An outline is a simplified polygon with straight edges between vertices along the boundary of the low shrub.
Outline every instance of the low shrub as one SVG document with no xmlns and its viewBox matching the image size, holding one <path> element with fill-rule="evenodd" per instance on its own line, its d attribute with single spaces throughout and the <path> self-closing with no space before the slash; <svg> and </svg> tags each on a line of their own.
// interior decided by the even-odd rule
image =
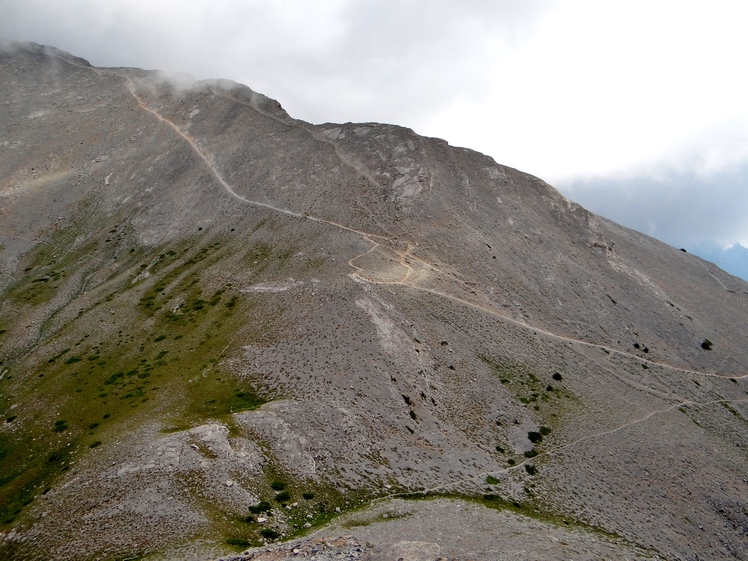
<svg viewBox="0 0 748 561">
<path fill-rule="evenodd" d="M 530 431 L 529 433 L 528 431 L 528 438 L 533 444 L 537 444 L 543 440 L 543 435 L 539 432 L 534 431 Z"/>
<path fill-rule="evenodd" d="M 247 507 L 250 513 L 254 514 L 258 514 L 270 511 L 272 507 L 269 502 L 265 501 L 261 501 L 259 504 Z"/>
<path fill-rule="evenodd" d="M 274 540 L 278 538 L 280 534 L 276 531 L 271 529 L 264 529 L 260 531 L 260 533 L 263 537 L 269 540 Z"/>
</svg>

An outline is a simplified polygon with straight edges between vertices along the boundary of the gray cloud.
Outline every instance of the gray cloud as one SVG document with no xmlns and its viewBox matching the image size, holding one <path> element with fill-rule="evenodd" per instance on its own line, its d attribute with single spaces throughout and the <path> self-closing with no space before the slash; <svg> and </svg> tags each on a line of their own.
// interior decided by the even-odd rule
<svg viewBox="0 0 748 561">
<path fill-rule="evenodd" d="M 591 211 L 677 247 L 725 246 L 736 243 L 748 244 L 748 225 L 745 220 L 748 209 L 748 165 L 744 164 L 704 175 L 689 171 L 666 168 L 639 175 L 600 177 L 563 183 L 560 187 L 567 196 Z"/>
</svg>

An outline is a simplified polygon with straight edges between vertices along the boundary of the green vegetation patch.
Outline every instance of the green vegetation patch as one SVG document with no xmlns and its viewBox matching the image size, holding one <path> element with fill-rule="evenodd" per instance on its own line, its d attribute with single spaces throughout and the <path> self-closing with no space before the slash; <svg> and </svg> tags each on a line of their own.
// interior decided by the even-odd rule
<svg viewBox="0 0 748 561">
<path fill-rule="evenodd" d="M 138 251 L 125 250 L 132 242 L 130 228 L 122 227 L 116 236 L 108 236 L 109 227 L 105 222 L 110 219 L 97 210 L 80 213 L 75 223 L 55 231 L 45 243 L 39 243 L 23 256 L 19 264 L 20 273 L 18 280 L 8 287 L 3 296 L 16 304 L 36 307 L 49 302 L 68 281 L 82 270 L 94 271 L 101 269 L 105 262 L 116 262 L 123 266 L 134 264 Z M 90 233 L 83 242 L 79 241 L 81 232 Z"/>
<path fill-rule="evenodd" d="M 201 500 L 204 510 L 211 521 L 211 528 L 209 532 L 213 539 L 240 539 L 252 546 L 259 546 L 269 542 L 291 539 L 309 532 L 326 524 L 343 513 L 357 510 L 377 496 L 370 491 L 358 490 L 341 490 L 336 486 L 319 481 L 299 479 L 282 472 L 276 459 L 269 453 L 269 462 L 265 466 L 264 478 L 253 478 L 249 485 L 260 498 L 258 503 L 248 506 L 247 514 L 238 516 L 224 511 L 206 496 Z"/>
<path fill-rule="evenodd" d="M 472 495 L 474 494 L 450 493 L 427 493 L 401 497 L 407 500 L 436 500 L 442 498 L 458 500 L 481 505 L 490 509 L 509 512 L 526 517 L 567 530 L 572 529 L 589 534 L 593 534 L 609 540 L 622 541 L 622 537 L 598 527 L 589 525 L 558 513 L 531 496 L 522 501 L 504 498 L 497 494 L 491 493 Z"/>
<path fill-rule="evenodd" d="M 239 379 L 225 364 L 225 359 L 238 351 L 238 346 L 271 336 L 283 312 L 261 294 L 249 299 L 228 283 L 221 286 L 206 285 L 206 272 L 233 251 L 219 241 L 188 240 L 146 253 L 139 249 L 128 254 L 119 275 L 105 281 L 90 293 L 109 295 L 79 311 L 76 321 L 66 323 L 55 333 L 46 333 L 38 346 L 10 364 L 16 375 L 0 380 L 0 416 L 21 429 L 0 435 L 0 525 L 11 524 L 40 489 L 53 488 L 59 477 L 81 455 L 109 440 L 125 423 L 132 427 L 149 420 L 154 409 L 171 412 L 165 426 L 187 428 L 211 419 L 221 419 L 230 424 L 229 414 L 258 407 L 268 399 L 257 392 L 250 380 Z M 34 264 L 29 274 L 39 275 L 47 260 L 53 261 L 50 248 L 43 246 L 26 259 Z M 32 297 L 19 287 L 10 288 L 13 305 L 34 306 L 43 301 L 40 295 Z M 46 461 L 49 450 L 66 450 L 65 454 Z M 150 276 L 133 284 L 132 279 L 147 268 Z M 10 415 L 11 393 L 13 403 L 20 404 Z M 50 280 L 31 284 L 46 285 L 54 281 Z M 93 241 L 90 250 L 97 253 Z M 98 438 L 91 440 L 94 429 Z"/>
<path fill-rule="evenodd" d="M 554 417 L 559 417 L 564 414 L 569 406 L 576 398 L 564 388 L 552 386 L 548 383 L 553 380 L 558 381 L 562 379 L 561 375 L 549 373 L 542 375 L 529 371 L 526 366 L 507 359 L 495 359 L 482 352 L 477 357 L 488 366 L 496 375 L 501 383 L 512 392 L 520 403 L 538 412 L 545 420 Z M 531 438 L 533 442 L 540 442 L 545 435 L 541 430 L 539 434 L 533 434 Z M 551 430 L 545 427 L 549 435 Z"/>
</svg>

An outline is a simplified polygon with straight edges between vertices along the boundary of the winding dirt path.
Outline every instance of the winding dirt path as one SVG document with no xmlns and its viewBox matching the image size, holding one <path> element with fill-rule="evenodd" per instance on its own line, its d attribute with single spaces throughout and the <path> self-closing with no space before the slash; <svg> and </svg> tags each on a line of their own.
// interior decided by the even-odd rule
<svg viewBox="0 0 748 561">
<path fill-rule="evenodd" d="M 348 263 L 354 270 L 355 277 L 361 282 L 379 285 L 397 285 L 431 294 L 489 314 L 513 325 L 550 339 L 602 350 L 608 353 L 632 359 L 641 364 L 654 365 L 682 373 L 725 379 L 739 379 L 748 378 L 748 374 L 737 376 L 728 376 L 715 373 L 692 370 L 665 363 L 645 359 L 633 354 L 603 345 L 561 335 L 521 322 L 480 304 L 438 290 L 420 286 L 408 281 L 413 269 L 406 258 L 414 259 L 438 274 L 444 274 L 438 269 L 413 255 L 414 244 L 407 242 L 406 250 L 400 251 L 396 247 L 404 242 L 389 237 L 363 231 L 334 221 L 296 212 L 267 203 L 248 199 L 237 194 L 229 183 L 223 178 L 210 157 L 198 146 L 196 140 L 180 127 L 151 108 L 147 104 L 138 94 L 132 79 L 128 76 L 125 80 L 127 88 L 142 109 L 173 130 L 189 144 L 194 151 L 208 167 L 215 178 L 232 197 L 244 203 L 267 209 L 296 218 L 322 223 L 361 236 L 372 244 L 369 249 L 351 258 Z M 385 246 L 399 256 L 399 264 L 406 268 L 406 274 L 399 281 L 378 281 L 372 280 L 362 274 L 363 270 L 352 262 L 377 249 L 381 244 Z M 341 162 L 367 177 L 373 184 L 377 185 L 371 175 L 363 172 L 340 153 L 331 140 L 321 138 L 305 127 L 300 127 L 318 140 L 332 145 Z M 290 123 L 257 108 L 253 105 L 224 94 L 217 94 L 229 100 L 244 105 L 267 117 L 277 121 L 287 126 L 301 126 L 295 123 Z"/>
<path fill-rule="evenodd" d="M 585 441 L 594 439 L 615 433 L 635 425 L 640 424 L 654 417 L 671 411 L 675 409 L 686 405 L 707 406 L 725 403 L 747 403 L 748 399 L 722 399 L 705 402 L 700 402 L 692 400 L 683 400 L 661 409 L 656 409 L 641 417 L 609 429 L 585 435 L 563 445 L 539 453 L 532 458 L 527 458 L 513 465 L 503 469 L 482 472 L 470 477 L 452 481 L 424 489 L 390 494 L 376 499 L 379 501 L 411 495 L 426 495 L 441 492 L 447 492 L 453 487 L 467 483 L 481 481 L 490 476 L 496 476 L 514 471 L 524 467 L 528 463 L 544 457 L 552 457 Z"/>
</svg>

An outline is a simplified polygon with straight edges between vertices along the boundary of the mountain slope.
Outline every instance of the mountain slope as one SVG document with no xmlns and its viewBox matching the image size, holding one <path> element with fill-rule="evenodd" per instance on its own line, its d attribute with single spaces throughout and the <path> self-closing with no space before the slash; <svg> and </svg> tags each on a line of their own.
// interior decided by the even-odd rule
<svg viewBox="0 0 748 561">
<path fill-rule="evenodd" d="M 376 499 L 417 494 L 475 499 L 519 521 L 531 516 L 550 526 L 563 519 L 594 548 L 618 548 L 619 555 L 691 559 L 748 556 L 746 496 L 747 353 L 745 319 L 748 285 L 699 259 L 589 213 L 538 179 L 497 164 L 490 158 L 399 127 L 372 123 L 312 125 L 289 117 L 276 101 L 226 80 L 191 83 L 138 69 L 100 69 L 63 52 L 33 45 L 18 45 L 0 57 L 4 110 L 0 123 L 2 274 L 0 424 L 3 555 L 20 559 L 218 556 L 234 545 L 288 537 Z"/>
</svg>

